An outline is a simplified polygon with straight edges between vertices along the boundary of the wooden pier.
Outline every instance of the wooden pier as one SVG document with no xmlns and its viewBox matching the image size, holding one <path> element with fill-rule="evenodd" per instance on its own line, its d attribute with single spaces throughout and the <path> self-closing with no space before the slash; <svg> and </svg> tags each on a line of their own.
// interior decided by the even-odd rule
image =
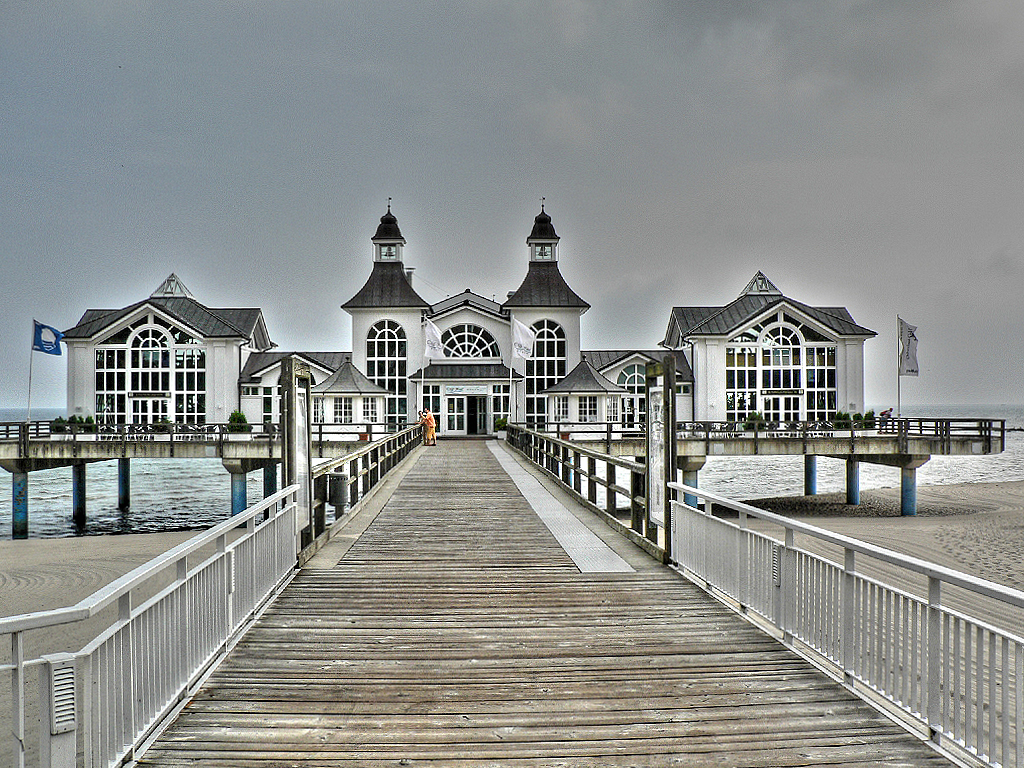
<svg viewBox="0 0 1024 768">
<path fill-rule="evenodd" d="M 421 452 L 381 510 L 366 508 L 301 571 L 137 763 L 141 766 L 664 766 L 726 766 L 951 765 L 944 758 L 789 650 L 583 512 L 577 529 L 591 528 L 635 570 L 606 572 L 578 567 L 499 463 L 488 441 L 447 441 Z"/>
</svg>

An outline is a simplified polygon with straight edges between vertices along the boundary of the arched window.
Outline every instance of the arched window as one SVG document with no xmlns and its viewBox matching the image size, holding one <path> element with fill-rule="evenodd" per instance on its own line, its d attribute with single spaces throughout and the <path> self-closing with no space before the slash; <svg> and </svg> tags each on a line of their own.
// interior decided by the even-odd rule
<svg viewBox="0 0 1024 768">
<path fill-rule="evenodd" d="M 528 423 L 543 423 L 546 413 L 546 399 L 542 392 L 566 376 L 566 338 L 564 329 L 556 322 L 545 319 L 534 323 L 532 327 L 536 334 L 532 359 L 526 360 L 526 418 Z"/>
<path fill-rule="evenodd" d="M 386 406 L 387 424 L 405 423 L 407 412 L 407 342 L 405 332 L 401 325 L 392 320 L 382 320 L 372 326 L 368 332 L 366 343 L 366 354 L 367 376 L 371 381 L 387 390 L 390 394 L 385 398 Z"/>
<path fill-rule="evenodd" d="M 618 376 L 617 383 L 631 393 L 622 397 L 622 424 L 628 427 L 639 426 L 645 423 L 646 415 L 646 399 L 645 395 L 646 383 L 646 367 L 641 364 L 632 364 L 624 368 Z"/>
<path fill-rule="evenodd" d="M 500 358 L 500 352 L 496 341 L 490 332 L 479 326 L 471 324 L 459 324 L 445 330 L 442 334 L 442 341 L 446 356 L 452 358 Z"/>
</svg>

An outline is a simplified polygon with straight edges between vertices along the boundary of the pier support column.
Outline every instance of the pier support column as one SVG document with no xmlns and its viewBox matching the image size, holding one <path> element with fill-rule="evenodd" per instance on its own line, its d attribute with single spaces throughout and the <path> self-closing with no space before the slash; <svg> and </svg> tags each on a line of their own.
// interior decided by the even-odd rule
<svg viewBox="0 0 1024 768">
<path fill-rule="evenodd" d="M 86 463 L 72 464 L 72 476 L 73 520 L 77 526 L 83 526 L 86 521 Z"/>
<path fill-rule="evenodd" d="M 278 491 L 278 465 L 274 463 L 266 465 L 263 469 L 263 494 L 264 498 L 271 496 Z"/>
<path fill-rule="evenodd" d="M 28 472 L 13 472 L 12 477 L 12 539 L 28 539 Z"/>
<path fill-rule="evenodd" d="M 699 479 L 698 472 L 704 465 L 706 461 L 706 456 L 687 456 L 683 455 L 676 458 L 676 466 L 680 470 L 682 483 L 695 488 L 699 487 Z M 698 503 L 698 498 L 692 494 L 685 494 L 684 492 L 682 502 L 691 507 L 696 507 Z"/>
<path fill-rule="evenodd" d="M 242 513 L 247 507 L 247 475 L 243 472 L 230 472 L 231 484 L 231 512 L 232 516 Z"/>
<path fill-rule="evenodd" d="M 852 505 L 860 505 L 860 499 L 859 461 L 854 459 L 846 459 L 846 503 Z"/>
<path fill-rule="evenodd" d="M 901 470 L 901 516 L 916 516 L 917 510 L 916 467 L 903 467 Z"/>
<path fill-rule="evenodd" d="M 130 508 L 131 487 L 130 464 L 131 460 L 128 458 L 118 458 L 118 509 L 122 511 L 126 510 Z"/>
<path fill-rule="evenodd" d="M 804 496 L 811 496 L 816 495 L 817 491 L 816 464 L 816 455 L 804 455 Z"/>
</svg>

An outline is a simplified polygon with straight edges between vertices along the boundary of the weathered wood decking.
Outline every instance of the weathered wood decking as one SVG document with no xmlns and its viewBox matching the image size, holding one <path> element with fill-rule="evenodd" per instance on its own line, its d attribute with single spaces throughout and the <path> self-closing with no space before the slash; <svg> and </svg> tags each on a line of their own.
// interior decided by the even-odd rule
<svg viewBox="0 0 1024 768">
<path fill-rule="evenodd" d="M 725 609 L 688 582 L 619 541 L 614 547 L 637 568 L 637 573 L 580 573 L 514 486 L 483 442 L 446 442 L 424 451 L 382 511 L 333 569 L 305 569 L 243 639 L 180 716 L 139 761 L 143 766 L 662 766 L 729 766 L 950 765 L 934 752 L 782 646 Z"/>
</svg>

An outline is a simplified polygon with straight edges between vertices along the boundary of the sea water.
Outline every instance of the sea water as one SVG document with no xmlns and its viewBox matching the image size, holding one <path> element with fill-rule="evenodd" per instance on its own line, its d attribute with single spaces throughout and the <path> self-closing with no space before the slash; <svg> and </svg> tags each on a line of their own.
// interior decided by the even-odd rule
<svg viewBox="0 0 1024 768">
<path fill-rule="evenodd" d="M 131 464 L 131 508 L 118 510 L 118 464 L 116 460 L 87 464 L 86 524 L 80 528 L 71 520 L 71 467 L 32 472 L 28 474 L 29 514 L 29 536 L 41 538 L 107 534 L 157 532 L 202 529 L 228 518 L 231 510 L 230 476 L 219 459 L 132 459 Z M 803 494 L 803 460 L 801 456 L 774 457 L 709 457 L 698 478 L 701 487 L 739 500 Z M 1005 452 L 993 456 L 934 457 L 916 471 L 919 485 L 1024 480 L 1024 432 L 1008 431 Z M 1024 429 L 1024 406 L 932 406 L 903 408 L 903 416 L 927 418 L 984 418 L 1005 420 L 1008 429 Z M 839 492 L 845 489 L 845 462 L 819 457 L 817 464 L 817 489 L 819 493 Z M 860 467 L 861 489 L 899 487 L 900 469 L 863 463 Z M 0 470 L 0 537 L 9 537 L 12 529 L 12 476 Z M 251 504 L 263 497 L 263 473 L 255 471 L 248 476 L 247 495 Z M 24 410 L 0 410 L 0 421 L 19 421 L 25 417 Z M 60 409 L 33 409 L 32 419 L 48 419 L 64 413 Z"/>
</svg>

